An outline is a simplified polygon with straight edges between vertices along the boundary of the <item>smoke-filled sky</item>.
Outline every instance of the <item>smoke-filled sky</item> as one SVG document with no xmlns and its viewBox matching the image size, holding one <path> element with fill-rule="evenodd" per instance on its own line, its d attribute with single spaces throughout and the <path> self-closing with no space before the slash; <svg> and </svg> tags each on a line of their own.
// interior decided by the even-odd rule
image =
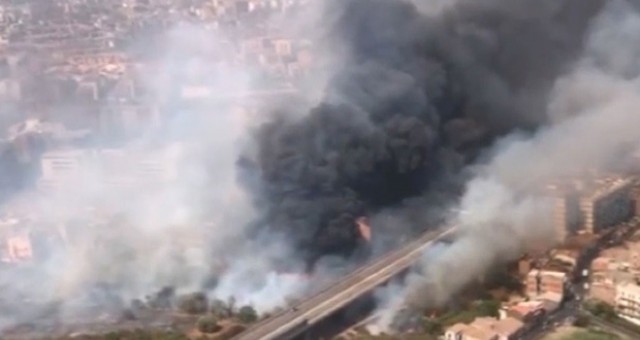
<svg viewBox="0 0 640 340">
<path fill-rule="evenodd" d="M 265 183 L 264 191 L 270 200 L 269 212 L 272 228 L 285 231 L 294 237 L 294 243 L 312 259 L 327 253 L 348 253 L 355 247 L 358 237 L 353 221 L 360 215 L 372 213 L 380 209 L 401 206 L 407 200 L 433 195 L 434 190 L 454 191 L 451 185 L 442 188 L 438 184 L 455 176 L 496 138 L 516 129 L 531 131 L 549 121 L 545 108 L 553 82 L 570 67 L 581 51 L 584 34 L 603 1 L 518 1 L 459 1 L 437 9 L 422 2 L 417 7 L 406 1 L 370 0 L 327 1 L 322 8 L 321 20 L 327 24 L 318 44 L 339 54 L 331 59 L 332 68 L 324 97 L 319 104 L 304 114 L 276 120 L 263 126 L 258 133 L 259 150 L 256 168 Z"/>
<path fill-rule="evenodd" d="M 539 193 L 550 179 L 578 175 L 586 170 L 625 169 L 640 149 L 640 131 L 636 128 L 640 122 L 639 69 L 637 48 L 640 31 L 640 10 L 632 2 L 621 0 L 608 2 L 590 22 L 584 38 L 585 46 L 580 55 L 551 85 L 544 112 L 547 122 L 533 133 L 513 133 L 499 140 L 488 153 L 488 161 L 476 170 L 472 179 L 466 183 L 465 192 L 459 204 L 460 214 L 451 221 L 460 225 L 462 236 L 450 246 L 438 249 L 438 254 L 424 257 L 402 287 L 396 287 L 394 298 L 385 300 L 382 326 L 388 326 L 397 307 L 409 301 L 417 307 L 438 306 L 445 302 L 466 284 L 479 277 L 493 264 L 515 258 L 530 246 L 544 244 L 554 239 L 551 217 L 551 202 Z"/>
<path fill-rule="evenodd" d="M 240 304 L 253 303 L 263 312 L 283 303 L 287 294 L 302 291 L 301 277 L 277 274 L 276 268 L 303 268 L 314 262 L 327 263 L 336 256 L 346 260 L 363 244 L 354 220 L 363 215 L 371 216 L 375 251 L 392 236 L 407 235 L 427 228 L 455 206 L 466 213 L 456 218 L 468 232 L 458 243 L 429 256 L 430 262 L 409 280 L 406 295 L 429 295 L 415 301 L 442 302 L 499 256 L 517 253 L 527 242 L 546 236 L 547 203 L 528 193 L 545 180 L 584 167 L 609 165 L 639 140 L 634 128 L 638 63 L 635 53 L 638 25 L 637 9 L 623 1 L 584 0 L 459 0 L 455 1 L 403 0 L 332 0 L 311 2 L 310 8 L 289 18 L 274 18 L 274 24 L 287 29 L 287 34 L 312 40 L 316 65 L 296 99 L 259 106 L 255 115 L 245 115 L 219 99 L 226 94 L 247 91 L 260 79 L 256 73 L 231 63 L 214 63 L 207 59 L 225 49 L 220 42 L 229 37 L 223 30 L 214 33 L 196 25 L 181 25 L 167 32 L 156 67 L 140 74 L 154 95 L 149 98 L 170 112 L 163 125 L 144 136 L 144 142 L 163 145 L 140 151 L 150 156 L 180 149 L 180 178 L 158 190 L 117 191 L 95 184 L 104 181 L 99 171 L 65 184 L 62 195 L 37 201 L 33 206 L 60 223 L 77 225 L 69 231 L 84 246 L 58 252 L 45 263 L 51 278 L 43 298 L 65 300 L 97 282 L 108 282 L 126 299 L 138 297 L 170 284 L 184 290 L 208 289 L 213 296 L 236 295 Z M 211 87 L 214 97 L 187 105 L 178 99 L 179 86 L 188 83 Z M 108 228 L 75 218 L 88 204 L 119 212 L 107 221 Z M 217 287 L 207 287 L 210 266 L 219 261 L 226 265 Z M 20 274 L 21 281 L 39 282 L 41 272 Z M 205 251 L 186 250 L 197 240 Z M 444 270 L 461 275 L 445 281 Z M 94 247 L 96 237 L 104 246 Z"/>
</svg>

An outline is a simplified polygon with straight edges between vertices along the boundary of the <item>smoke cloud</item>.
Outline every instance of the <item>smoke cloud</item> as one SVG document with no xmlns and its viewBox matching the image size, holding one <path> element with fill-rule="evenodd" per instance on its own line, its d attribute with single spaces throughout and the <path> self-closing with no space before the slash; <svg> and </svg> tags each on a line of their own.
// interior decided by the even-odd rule
<svg viewBox="0 0 640 340">
<path fill-rule="evenodd" d="M 5 223 L 16 217 L 16 222 L 32 234 L 47 238 L 43 245 L 34 243 L 34 249 L 46 251 L 35 255 L 35 262 L 17 265 L 7 264 L 0 278 L 1 295 L 0 330 L 23 323 L 49 324 L 58 322 L 72 324 L 95 323 L 105 311 L 112 319 L 117 319 L 134 298 L 143 300 L 166 287 L 175 287 L 176 294 L 205 291 L 210 297 L 225 300 L 233 296 L 239 304 L 252 304 L 260 314 L 284 304 L 287 297 L 304 292 L 308 284 L 302 276 L 282 274 L 282 269 L 293 272 L 304 264 L 291 255 L 288 240 L 281 235 L 260 232 L 258 221 L 262 213 L 256 194 L 261 184 L 237 165 L 242 156 L 250 155 L 255 148 L 249 138 L 252 132 L 268 115 L 269 100 L 257 100 L 248 96 L 264 80 L 262 73 L 234 64 L 235 48 L 225 30 L 210 30 L 203 26 L 183 24 L 170 30 L 161 44 L 148 46 L 158 53 L 144 67 L 132 71 L 142 80 L 147 91 L 141 99 L 151 107 L 159 108 L 161 117 L 144 130 L 141 137 L 120 136 L 101 141 L 101 147 L 85 149 L 66 148 L 55 152 L 79 161 L 78 169 L 64 179 L 56 178 L 55 190 L 22 194 L 14 197 L 1 207 Z"/>
<path fill-rule="evenodd" d="M 633 51 L 626 50 L 627 57 L 612 55 L 613 47 L 631 49 L 624 39 L 635 39 L 633 19 L 619 25 L 626 33 L 612 28 L 616 9 L 627 3 L 611 2 L 599 16 L 604 0 L 501 0 L 479 1 L 328 0 L 311 3 L 290 18 L 275 16 L 269 24 L 313 43 L 314 69 L 295 85 L 299 94 L 260 104 L 237 95 L 269 87 L 273 79 L 252 68 L 241 66 L 230 56 L 235 48 L 227 43 L 238 36 L 194 25 L 178 25 L 160 40 L 164 43 L 134 47 L 154 53 L 150 67 L 137 70 L 150 92 L 143 99 L 161 108 L 163 119 L 145 134 L 130 156 L 89 166 L 86 172 L 63 183 L 59 195 L 30 200 L 30 208 L 39 215 L 32 224 L 53 223 L 70 247 L 53 251 L 44 265 L 8 275 L 1 282 L 15 303 L 28 299 L 66 302 L 54 305 L 68 321 L 76 317 L 71 299 L 118 305 L 172 284 L 180 291 L 205 290 L 213 297 L 253 304 L 262 313 L 309 289 L 303 277 L 281 274 L 309 272 L 337 275 L 367 248 L 377 254 L 448 217 L 448 204 L 465 191 L 455 221 L 462 226 L 460 241 L 426 257 L 421 269 L 409 278 L 404 294 L 423 305 L 440 303 L 495 261 L 519 253 L 528 242 L 547 236 L 548 203 L 530 193 L 546 178 L 573 171 L 573 167 L 610 165 L 613 150 L 622 152 L 637 140 L 631 125 L 621 121 L 633 118 L 635 73 Z M 105 181 L 119 180 L 116 169 L 129 164 L 126 158 L 178 158 L 179 175 L 159 187 L 152 184 L 123 189 L 106 188 Z M 29 309 L 0 323 L 31 320 L 51 310 Z M 356 222 L 362 215 L 371 217 L 371 241 L 363 239 Z M 452 272 L 461 277 L 445 277 L 444 268 L 460 268 Z M 101 211 L 110 212 L 96 222 L 90 219 Z M 589 35 L 586 58 L 583 43 L 587 31 Z"/>
<path fill-rule="evenodd" d="M 265 183 L 266 196 L 270 198 L 269 219 L 274 230 L 284 230 L 294 238 L 294 244 L 312 261 L 328 253 L 348 255 L 357 246 L 359 237 L 354 220 L 361 215 L 400 205 L 407 201 L 434 195 L 436 190 L 452 191 L 456 184 L 452 179 L 494 139 L 515 129 L 532 130 L 548 121 L 545 111 L 549 90 L 556 79 L 580 53 L 583 34 L 602 1 L 544 1 L 532 11 L 530 1 L 459 1 L 439 10 L 440 15 L 424 14 L 426 7 L 417 8 L 409 2 L 373 0 L 369 1 L 326 1 L 322 17 L 332 24 L 320 41 L 340 52 L 341 58 L 328 82 L 324 100 L 305 114 L 283 114 L 281 118 L 262 127 L 257 136 L 259 149 L 255 167 Z"/>
<path fill-rule="evenodd" d="M 397 297 L 383 315 L 381 327 L 389 327 L 398 311 L 406 305 L 420 308 L 441 306 L 466 285 L 481 277 L 492 266 L 515 258 L 533 246 L 549 246 L 553 236 L 551 202 L 542 190 L 553 179 L 578 176 L 588 170 L 611 171 L 629 170 L 630 160 L 635 158 L 640 144 L 640 133 L 633 126 L 640 122 L 639 109 L 637 42 L 640 25 L 640 11 L 629 1 L 610 1 L 590 24 L 586 37 L 586 45 L 580 58 L 554 83 L 548 99 L 546 112 L 549 122 L 533 133 L 510 134 L 497 142 L 486 158 L 488 162 L 476 168 L 474 177 L 468 182 L 456 216 L 449 222 L 460 227 L 460 237 L 436 256 L 425 255 L 407 279 L 401 297 Z"/>
</svg>

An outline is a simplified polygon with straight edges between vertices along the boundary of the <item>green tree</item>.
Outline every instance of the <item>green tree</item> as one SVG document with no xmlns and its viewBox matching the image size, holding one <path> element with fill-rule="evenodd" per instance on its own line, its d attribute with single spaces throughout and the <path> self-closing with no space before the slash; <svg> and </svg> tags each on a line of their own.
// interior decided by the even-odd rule
<svg viewBox="0 0 640 340">
<path fill-rule="evenodd" d="M 433 335 L 437 335 L 442 334 L 443 330 L 441 323 L 437 321 L 429 319 L 428 321 L 427 319 L 424 325 L 424 331 L 428 334 Z"/>
<path fill-rule="evenodd" d="M 172 286 L 163 287 L 163 288 L 155 294 L 147 298 L 147 305 L 151 308 L 162 309 L 166 309 L 172 307 L 172 302 L 175 296 L 175 290 Z"/>
<path fill-rule="evenodd" d="M 134 311 L 138 312 L 143 310 L 146 309 L 147 306 L 146 305 L 142 300 L 138 299 L 133 299 L 131 302 L 131 309 Z"/>
<path fill-rule="evenodd" d="M 235 315 L 236 309 L 236 300 L 234 296 L 230 296 L 228 299 L 227 304 L 227 314 L 230 317 L 234 315 Z"/>
<path fill-rule="evenodd" d="M 247 305 L 240 308 L 238 312 L 238 318 L 241 322 L 246 323 L 251 323 L 255 322 L 258 318 L 257 312 L 255 310 L 252 306 Z"/>
<path fill-rule="evenodd" d="M 211 301 L 209 311 L 214 315 L 220 318 L 227 318 L 231 316 L 229 315 L 228 314 L 228 308 L 225 302 L 219 299 L 215 299 Z"/>
<path fill-rule="evenodd" d="M 207 312 L 208 308 L 208 299 L 205 293 L 199 292 L 194 293 L 190 294 L 180 297 L 178 305 L 180 310 L 186 313 L 191 314 L 202 314 Z"/>
<path fill-rule="evenodd" d="M 573 325 L 577 327 L 584 328 L 588 327 L 590 323 L 590 318 L 584 315 L 580 315 L 574 320 Z"/>
<path fill-rule="evenodd" d="M 477 312 L 480 316 L 487 316 L 498 317 L 499 315 L 500 306 L 501 306 L 500 302 L 495 300 L 484 300 L 480 302 L 479 302 L 476 308 Z"/>
<path fill-rule="evenodd" d="M 586 305 L 586 309 L 595 315 L 602 318 L 609 320 L 615 319 L 617 316 L 617 314 L 612 306 L 602 302 L 594 302 Z"/>
<path fill-rule="evenodd" d="M 128 308 L 123 310 L 120 316 L 121 321 L 132 321 L 137 319 L 136 315 L 132 309 L 128 309 Z"/>
<path fill-rule="evenodd" d="M 199 318 L 197 322 L 197 328 L 200 332 L 210 334 L 210 333 L 214 333 L 221 329 L 220 328 L 219 324 L 218 326 L 218 321 L 214 316 L 210 315 L 206 315 Z"/>
</svg>

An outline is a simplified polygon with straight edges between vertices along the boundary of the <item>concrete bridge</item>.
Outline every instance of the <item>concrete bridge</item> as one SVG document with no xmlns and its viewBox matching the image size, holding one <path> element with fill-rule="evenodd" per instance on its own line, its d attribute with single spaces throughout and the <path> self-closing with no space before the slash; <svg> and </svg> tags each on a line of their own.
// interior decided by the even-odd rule
<svg viewBox="0 0 640 340">
<path fill-rule="evenodd" d="M 232 339 L 236 340 L 287 340 L 304 337 L 308 330 L 313 326 L 344 307 L 388 281 L 393 277 L 403 272 L 419 259 L 424 250 L 436 242 L 442 240 L 456 231 L 456 227 L 450 227 L 439 230 L 427 232 L 417 239 L 392 252 L 377 259 L 343 278 L 339 281 L 316 294 L 299 303 L 292 308 L 261 321 Z"/>
</svg>

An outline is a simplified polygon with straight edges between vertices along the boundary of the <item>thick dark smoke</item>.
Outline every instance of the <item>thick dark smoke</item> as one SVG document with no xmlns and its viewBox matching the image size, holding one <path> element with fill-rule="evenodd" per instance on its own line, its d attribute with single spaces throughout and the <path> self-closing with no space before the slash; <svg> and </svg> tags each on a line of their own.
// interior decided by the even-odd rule
<svg viewBox="0 0 640 340">
<path fill-rule="evenodd" d="M 303 249 L 311 261 L 326 253 L 348 254 L 360 242 L 354 219 L 382 208 L 401 205 L 403 201 L 430 193 L 442 178 L 459 173 L 463 166 L 476 158 L 482 149 L 496 138 L 516 129 L 533 130 L 546 122 L 545 106 L 549 88 L 579 54 L 584 33 L 592 17 L 598 12 L 604 0 L 524 0 L 458 1 L 437 17 L 424 14 L 413 3 L 397 0 L 337 0 L 328 2 L 324 9 L 323 22 L 331 23 L 320 49 L 344 51 L 346 55 L 328 83 L 325 99 L 308 113 L 301 115 L 293 107 L 282 113 L 281 118 L 263 127 L 257 136 L 259 148 L 257 166 L 264 182 L 269 204 L 269 225 L 293 236 L 298 248 Z"/>
</svg>

